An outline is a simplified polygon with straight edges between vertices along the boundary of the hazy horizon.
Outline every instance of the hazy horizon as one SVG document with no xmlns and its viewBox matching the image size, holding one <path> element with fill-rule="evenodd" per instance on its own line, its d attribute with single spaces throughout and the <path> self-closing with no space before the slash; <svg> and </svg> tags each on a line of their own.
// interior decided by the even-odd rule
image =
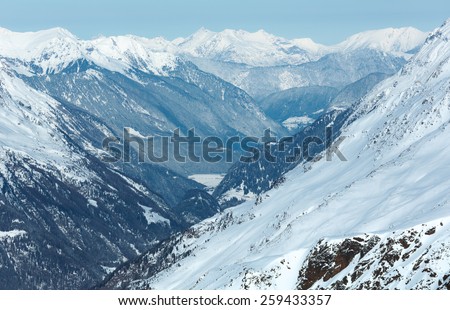
<svg viewBox="0 0 450 310">
<path fill-rule="evenodd" d="M 99 34 L 90 38 L 84 38 L 80 37 L 70 29 L 64 27 L 58 26 L 48 28 L 40 29 L 32 29 L 25 31 L 19 31 L 5 27 L 0 24 L 0 29 L 2 28 L 12 32 L 18 33 L 35 32 L 46 31 L 59 28 L 63 29 L 69 32 L 74 35 L 79 39 L 84 40 L 90 40 L 95 39 L 100 37 L 121 36 L 135 36 L 150 39 L 161 37 L 168 41 L 172 42 L 177 39 L 184 38 L 184 39 L 190 36 L 203 29 L 217 33 L 219 33 L 227 30 L 240 31 L 244 31 L 250 33 L 255 33 L 262 30 L 268 33 L 277 37 L 284 38 L 289 40 L 302 39 L 311 39 L 315 43 L 323 45 L 331 45 L 340 43 L 353 35 L 363 32 L 381 30 L 391 28 L 398 29 L 411 27 L 423 32 L 429 32 L 412 26 L 394 27 L 389 27 L 373 29 L 368 29 L 353 33 L 346 37 L 342 38 L 341 41 L 330 44 L 323 43 L 318 41 L 314 38 L 310 37 L 297 37 L 287 38 L 282 36 L 275 33 L 270 32 L 265 29 L 259 29 L 254 31 L 250 31 L 245 29 L 235 29 L 227 28 L 220 30 L 215 31 L 207 28 L 203 26 L 191 33 L 185 36 L 180 36 L 173 38 L 168 38 L 161 35 L 149 36 L 143 36 L 137 35 L 133 33 L 119 34 L 113 34 L 109 35 Z"/>
<path fill-rule="evenodd" d="M 320 0 L 313 2 L 288 0 L 276 1 L 239 1 L 235 0 L 215 2 L 200 0 L 193 1 L 169 0 L 164 2 L 133 0 L 125 2 L 92 1 L 82 0 L 73 3 L 51 0 L 44 0 L 37 2 L 26 0 L 19 0 L 3 6 L 0 12 L 0 27 L 18 32 L 35 31 L 59 27 L 65 28 L 81 39 L 91 39 L 99 36 L 124 35 L 128 34 L 151 38 L 160 36 L 170 40 L 180 37 L 186 37 L 203 27 L 212 31 L 219 32 L 225 29 L 240 29 L 252 32 L 262 29 L 271 34 L 288 39 L 299 38 L 312 38 L 315 42 L 327 45 L 335 44 L 356 33 L 369 30 L 389 28 L 413 27 L 425 32 L 431 31 L 448 18 L 446 10 L 438 9 L 446 7 L 446 2 L 439 0 L 430 0 L 425 3 L 417 1 L 394 1 L 383 0 L 372 3 L 367 3 L 351 0 L 337 2 Z"/>
</svg>

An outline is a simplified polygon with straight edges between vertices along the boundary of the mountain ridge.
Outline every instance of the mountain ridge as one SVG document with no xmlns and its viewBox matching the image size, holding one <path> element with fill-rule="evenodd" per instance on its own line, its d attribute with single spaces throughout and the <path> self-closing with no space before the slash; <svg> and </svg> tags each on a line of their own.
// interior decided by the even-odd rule
<svg viewBox="0 0 450 310">
<path fill-rule="evenodd" d="M 145 48 L 154 53 L 166 54 L 188 54 L 194 57 L 200 57 L 231 62 L 234 58 L 218 58 L 213 55 L 227 55 L 226 48 L 236 48 L 237 57 L 241 48 L 243 54 L 242 59 L 236 58 L 233 62 L 242 63 L 255 66 L 272 66 L 284 64 L 296 65 L 315 60 L 327 54 L 365 48 L 371 48 L 386 52 L 404 54 L 420 45 L 426 39 L 426 33 L 412 27 L 394 28 L 388 28 L 357 33 L 337 44 L 327 46 L 316 43 L 310 38 L 285 39 L 266 32 L 262 30 L 251 32 L 240 30 L 226 29 L 220 32 L 215 32 L 202 28 L 186 38 L 180 38 L 170 41 L 162 37 L 151 38 L 139 37 L 134 35 L 112 36 L 107 37 L 103 36 L 90 40 L 83 40 L 79 39 L 69 31 L 59 27 L 33 32 L 14 32 L 2 27 L 0 33 L 2 41 L 0 45 L 0 55 L 13 57 L 24 56 L 22 55 L 13 55 L 20 50 L 20 44 L 28 42 L 28 49 L 21 53 L 31 53 L 32 49 L 36 51 L 52 41 L 59 40 L 70 42 L 79 42 L 77 49 L 86 56 L 86 50 L 93 49 L 98 45 L 108 49 L 105 54 L 113 52 L 112 47 L 125 48 L 134 45 L 139 49 Z M 274 56 L 281 57 L 280 60 L 267 60 L 268 62 L 255 58 L 255 52 L 261 52 L 270 58 L 268 52 Z M 252 50 L 252 44 L 261 46 L 259 50 Z M 251 47 L 248 51 L 241 45 L 244 44 Z M 293 59 L 289 60 L 289 55 L 293 55 Z M 206 42 L 210 47 L 205 48 Z M 159 75 L 164 73 L 160 70 Z M 10 45 L 8 50 L 6 44 Z M 16 37 L 21 37 L 19 41 Z"/>
</svg>

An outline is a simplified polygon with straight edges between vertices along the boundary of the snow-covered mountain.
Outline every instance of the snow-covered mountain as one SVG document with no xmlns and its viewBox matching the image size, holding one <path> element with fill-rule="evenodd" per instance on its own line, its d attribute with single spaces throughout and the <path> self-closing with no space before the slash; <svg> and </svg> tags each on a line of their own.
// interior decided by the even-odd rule
<svg viewBox="0 0 450 310">
<path fill-rule="evenodd" d="M 306 87 L 293 88 L 272 94 L 261 100 L 259 104 L 266 114 L 273 119 L 279 122 L 291 132 L 296 134 L 304 127 L 308 126 L 328 110 L 330 104 L 339 91 L 335 88 L 324 86 L 310 86 Z"/>
<path fill-rule="evenodd" d="M 338 147 L 348 160 L 340 161 L 335 157 L 329 162 L 325 153 L 287 173 L 283 184 L 265 193 L 257 203 L 250 201 L 196 225 L 184 234 L 178 235 L 160 244 L 137 260 L 118 269 L 102 286 L 109 288 L 211 289 L 245 289 L 258 288 L 287 289 L 376 288 L 433 289 L 450 287 L 450 198 L 449 194 L 450 128 L 450 19 L 444 25 L 430 34 L 422 48 L 397 74 L 377 85 L 354 110 L 341 130 L 344 140 Z"/>
<path fill-rule="evenodd" d="M 161 39 L 147 39 L 133 36 L 103 37 L 88 41 L 80 40 L 68 31 L 61 28 L 55 28 L 41 31 L 20 33 L 0 28 L 0 56 L 14 60 L 18 70 L 24 73 L 33 74 L 39 74 L 58 73 L 80 59 L 84 59 L 109 70 L 124 73 L 135 67 L 143 71 L 166 76 L 168 71 L 176 67 L 177 57 L 170 53 L 161 49 L 164 45 Z"/>
<path fill-rule="evenodd" d="M 175 41 L 178 53 L 188 55 L 199 58 L 225 62 L 239 63 L 257 67 L 262 66 L 270 66 L 305 63 L 316 59 L 317 55 L 311 53 L 311 49 L 308 51 L 303 49 L 300 41 L 296 41 L 297 45 L 288 40 L 272 35 L 262 30 L 252 33 L 241 30 L 235 30 L 227 29 L 221 32 L 213 32 L 203 28 L 187 38 Z M 315 45 L 312 41 L 310 45 Z"/>
<path fill-rule="evenodd" d="M 253 98 L 260 99 L 275 92 L 295 87 L 316 86 L 342 87 L 373 73 L 394 74 L 400 67 L 423 43 L 427 34 L 411 27 L 405 28 L 390 28 L 359 33 L 352 36 L 338 44 L 329 46 L 318 44 L 310 39 L 297 39 L 289 40 L 269 34 L 263 31 L 252 33 L 241 30 L 225 30 L 221 32 L 214 32 L 203 29 L 185 39 L 179 39 L 173 42 L 178 55 L 188 58 L 204 71 L 212 73 L 248 92 Z M 386 67 L 387 63 L 398 64 L 393 68 Z M 334 70 L 326 70 L 329 66 Z"/>
<path fill-rule="evenodd" d="M 389 76 L 383 73 L 372 73 L 352 83 L 351 83 L 340 90 L 336 88 L 327 86 L 314 86 L 296 87 L 273 93 L 262 99 L 258 103 L 267 116 L 279 122 L 293 134 L 297 133 L 306 126 L 310 125 L 320 118 L 327 112 L 334 109 L 345 110 L 362 99 L 375 85 Z"/>
<path fill-rule="evenodd" d="M 389 28 L 362 32 L 351 36 L 342 42 L 334 46 L 329 47 L 329 51 L 338 52 L 345 52 L 358 49 L 374 49 L 389 53 L 397 53 L 400 55 L 404 55 L 416 49 L 422 45 L 427 36 L 427 34 L 417 29 L 410 27 L 406 27 L 402 28 Z"/>
<path fill-rule="evenodd" d="M 266 118 L 245 92 L 210 74 L 200 71 L 197 67 L 173 54 L 158 50 L 158 39 L 149 40 L 130 36 L 124 37 L 101 38 L 91 41 L 81 41 L 64 29 L 57 28 L 33 33 L 15 33 L 1 28 L 0 35 L 0 199 L 2 217 L 0 221 L 0 260 L 1 288 L 83 288 L 91 286 L 123 261 L 133 258 L 169 235 L 216 213 L 218 209 L 217 201 L 203 190 L 201 185 L 174 172 L 166 167 L 149 164 L 126 163 L 108 164 L 99 160 L 106 154 L 101 142 L 107 137 L 120 137 L 125 127 L 130 127 L 139 135 L 167 134 L 177 127 L 186 130 L 195 126 L 197 134 L 221 136 L 239 134 L 258 134 L 267 127 L 276 128 L 278 124 Z"/>
<path fill-rule="evenodd" d="M 185 132 L 194 127 L 198 135 L 223 137 L 235 135 L 246 135 L 259 136 L 266 127 L 279 132 L 285 131 L 280 125 L 265 116 L 254 100 L 243 91 L 213 75 L 200 70 L 190 62 L 166 50 L 169 43 L 160 38 L 148 39 L 133 36 L 103 37 L 89 41 L 80 40 L 65 30 L 57 28 L 33 33 L 16 33 L 3 29 L 0 33 L 0 58 L 18 73 L 22 79 L 34 88 L 87 113 L 99 118 L 111 129 L 115 136 L 120 137 L 125 127 L 130 127 L 144 137 L 152 135 L 169 135 L 176 127 Z M 211 165 L 206 163 L 196 164 L 182 164 L 172 161 L 164 164 L 169 168 L 186 175 L 213 169 L 217 172 L 225 172 L 228 167 L 226 163 Z"/>
<path fill-rule="evenodd" d="M 56 28 L 37 32 L 18 33 L 0 28 L 0 288 L 83 288 L 91 286 L 124 261 L 134 258 L 172 234 L 220 211 L 223 207 L 198 184 L 172 171 L 173 168 L 184 174 L 212 169 L 222 173 L 227 166 L 216 165 L 212 168 L 205 165 L 179 166 L 170 161 L 165 167 L 148 164 L 106 164 L 99 159 L 106 153 L 101 144 L 105 137 L 120 136 L 126 126 L 139 136 L 166 134 L 177 127 L 186 130 L 195 126 L 197 134 L 224 137 L 235 135 L 259 136 L 266 127 L 283 134 L 284 129 L 265 114 L 239 85 L 262 97 L 271 91 L 300 86 L 323 85 L 347 89 L 348 84 L 375 72 L 391 74 L 405 62 L 405 46 L 414 45 L 412 38 L 397 44 L 394 38 L 386 44 L 380 43 L 383 37 L 373 35 L 365 46 L 347 46 L 342 54 L 306 39 L 286 40 L 260 31 L 254 34 L 230 30 L 217 34 L 203 29 L 191 37 L 170 42 L 162 38 L 149 39 L 132 36 L 101 37 L 93 40 L 80 40 L 65 29 Z M 317 130 L 333 121 L 340 129 L 348 114 L 331 112 L 317 122 Z M 251 185 L 272 188 L 275 180 L 264 178 Z M 234 210 L 209 221 L 229 222 Z M 294 167 L 282 166 L 276 171 L 280 176 Z M 262 210 L 273 208 L 269 200 L 261 205 Z M 169 239 L 168 244 L 184 239 L 186 235 Z M 244 214 L 253 204 L 248 203 L 240 209 Z M 203 224 L 189 231 L 197 233 L 203 229 Z M 158 271 L 167 264 L 163 263 L 151 269 Z M 247 219 L 243 216 L 239 222 L 247 226 Z M 162 249 L 167 255 L 171 250 L 170 246 Z M 228 82 L 218 77 L 231 76 Z M 252 219 L 260 216 L 256 213 L 249 214 Z M 227 178 L 230 184 L 238 180 Z M 268 219 L 261 215 L 261 223 Z"/>
<path fill-rule="evenodd" d="M 390 76 L 383 73 L 372 73 L 355 82 L 348 85 L 342 89 L 340 91 L 333 99 L 330 105 L 335 108 L 347 108 L 352 106 L 357 103 L 371 90 L 379 83 Z"/>
<path fill-rule="evenodd" d="M 50 72 L 59 71 L 67 66 L 75 60 L 82 57 L 82 50 L 78 45 L 78 41 L 76 37 L 66 30 L 61 28 L 56 28 L 42 31 L 21 33 L 14 32 L 0 27 L 0 57 L 9 58 L 20 60 L 16 64 L 19 70 L 27 70 L 23 67 L 24 63 L 28 63 L 37 64 L 40 68 L 41 72 Z"/>
<path fill-rule="evenodd" d="M 65 106 L 52 98 L 31 88 L 15 75 L 13 71 L 0 60 L 0 261 L 0 287 L 4 289 L 69 288 L 90 287 L 114 267 L 144 251 L 152 244 L 166 237 L 171 233 L 186 226 L 183 221 L 162 198 L 142 182 L 108 166 L 88 151 L 87 145 L 95 144 L 90 136 L 105 137 L 108 133 L 107 126 L 99 120 L 95 120 L 87 114 L 76 115 Z M 189 188 L 189 182 L 181 178 L 167 181 L 169 187 Z M 158 170 L 149 168 L 158 180 Z"/>
<path fill-rule="evenodd" d="M 80 40 L 66 30 L 58 28 L 35 32 L 19 33 L 0 28 L 0 56 L 12 59 L 17 71 L 26 74 L 38 74 L 57 73 L 82 59 L 113 72 L 118 72 L 136 80 L 133 69 L 160 76 L 170 76 L 172 72 L 185 65 L 186 60 L 191 61 L 203 71 L 211 73 L 244 90 L 257 99 L 274 92 L 291 88 L 315 85 L 337 87 L 354 82 L 371 73 L 393 74 L 403 63 L 424 41 L 426 34 L 414 28 L 397 28 L 390 28 L 359 33 L 336 45 L 328 46 L 317 44 L 310 39 L 296 39 L 290 40 L 275 36 L 262 30 L 252 33 L 241 30 L 225 30 L 221 32 L 213 32 L 202 28 L 191 36 L 170 41 L 160 38 L 149 39 L 133 36 L 102 37 L 92 40 Z M 330 62 L 339 69 L 332 74 L 323 68 L 324 64 L 328 67 Z M 398 64 L 393 68 L 388 68 L 384 65 L 388 62 Z M 309 67 L 313 67 L 314 74 L 310 77 Z M 369 64 L 374 62 L 379 71 Z M 268 77 L 261 80 L 261 76 Z M 309 66 L 302 67 L 303 63 Z"/>
<path fill-rule="evenodd" d="M 253 33 L 242 30 L 233 30 L 229 29 L 219 32 L 214 32 L 203 28 L 185 39 L 181 38 L 172 42 L 176 47 L 178 54 L 186 54 L 194 57 L 222 62 L 229 62 L 257 67 L 287 65 L 296 65 L 317 60 L 326 54 L 347 52 L 362 49 L 372 49 L 388 53 L 396 53 L 403 56 L 423 43 L 427 34 L 411 27 L 391 28 L 368 31 L 356 34 L 348 38 L 339 44 L 328 46 L 316 43 L 309 38 L 294 39 L 290 40 L 272 35 L 262 30 Z"/>
<path fill-rule="evenodd" d="M 263 193 L 283 183 L 285 179 L 284 174 L 298 166 L 301 162 L 315 160 L 315 156 L 324 150 L 340 133 L 342 127 L 348 119 L 352 112 L 352 108 L 344 109 L 335 109 L 333 108 L 323 114 L 311 124 L 292 136 L 293 141 L 288 143 L 273 143 L 271 147 L 271 154 L 276 158 L 275 162 L 269 160 L 262 156 L 257 160 L 249 163 L 245 162 L 236 162 L 228 171 L 218 186 L 214 189 L 213 196 L 217 198 L 223 207 L 234 206 L 247 200 L 259 199 Z M 305 141 L 312 141 L 310 137 L 319 138 L 324 143 L 311 143 L 307 148 L 303 148 Z M 263 151 L 261 146 L 261 155 Z"/>
<path fill-rule="evenodd" d="M 357 49 L 343 53 L 333 53 L 325 55 L 318 60 L 297 65 L 266 67 L 251 67 L 246 65 L 220 62 L 202 59 L 191 59 L 198 67 L 204 71 L 212 73 L 233 84 L 244 90 L 257 100 L 259 100 L 271 94 L 281 91 L 296 87 L 319 86 L 326 86 L 340 89 L 370 74 L 379 73 L 391 75 L 398 71 L 406 61 L 404 57 L 394 54 L 372 49 Z"/>
</svg>

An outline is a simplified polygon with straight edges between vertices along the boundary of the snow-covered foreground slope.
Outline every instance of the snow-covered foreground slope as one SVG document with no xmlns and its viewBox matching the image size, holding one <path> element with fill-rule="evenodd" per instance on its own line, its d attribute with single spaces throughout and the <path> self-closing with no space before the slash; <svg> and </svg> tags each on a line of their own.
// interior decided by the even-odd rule
<svg viewBox="0 0 450 310">
<path fill-rule="evenodd" d="M 120 268 L 103 284 L 106 288 L 210 289 L 269 288 L 285 289 L 306 288 L 450 288 L 450 179 L 450 146 L 448 142 L 450 134 L 450 20 L 430 35 L 420 52 L 396 75 L 379 84 L 358 107 L 342 130 L 346 138 L 339 148 L 348 161 L 326 161 L 325 157 L 298 167 L 287 174 L 284 185 L 265 193 L 262 203 L 247 202 L 193 227 L 187 232 L 164 242 L 135 261 Z"/>
<path fill-rule="evenodd" d="M 56 101 L 38 92 L 31 89 L 22 81 L 14 76 L 14 75 L 0 60 L 0 111 L 1 115 L 0 120 L 0 147 L 3 152 L 11 149 L 35 160 L 50 163 L 56 166 L 71 168 L 77 166 L 77 161 L 81 159 L 77 154 L 73 154 L 74 158 L 66 158 L 62 155 L 70 154 L 71 150 L 64 140 L 58 132 L 57 123 L 57 113 L 59 105 Z"/>
</svg>

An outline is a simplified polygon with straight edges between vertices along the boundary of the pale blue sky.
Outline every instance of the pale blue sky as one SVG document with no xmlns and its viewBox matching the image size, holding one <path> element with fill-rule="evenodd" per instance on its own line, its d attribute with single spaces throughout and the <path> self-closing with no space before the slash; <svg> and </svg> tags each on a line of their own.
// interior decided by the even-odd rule
<svg viewBox="0 0 450 310">
<path fill-rule="evenodd" d="M 202 26 L 217 32 L 226 28 L 241 29 L 252 31 L 263 29 L 271 33 L 288 38 L 311 37 L 317 42 L 327 44 L 336 43 L 348 36 L 361 31 L 389 27 L 413 26 L 425 31 L 431 30 L 438 26 L 446 19 L 450 17 L 450 0 L 377 0 L 373 1 L 357 0 L 326 1 L 322 0 L 280 0 L 276 1 L 232 0 L 223 1 L 211 0 L 166 0 L 162 1 L 140 0 L 117 1 L 111 0 L 79 0 L 73 1 L 49 0 L 14 0 L 10 1 L 0 0 L 0 26 L 17 31 L 27 31 L 43 29 L 59 26 L 66 28 L 79 37 L 87 39 L 100 35 L 132 34 L 149 37 L 162 36 L 170 39 L 191 34 Z"/>
</svg>

